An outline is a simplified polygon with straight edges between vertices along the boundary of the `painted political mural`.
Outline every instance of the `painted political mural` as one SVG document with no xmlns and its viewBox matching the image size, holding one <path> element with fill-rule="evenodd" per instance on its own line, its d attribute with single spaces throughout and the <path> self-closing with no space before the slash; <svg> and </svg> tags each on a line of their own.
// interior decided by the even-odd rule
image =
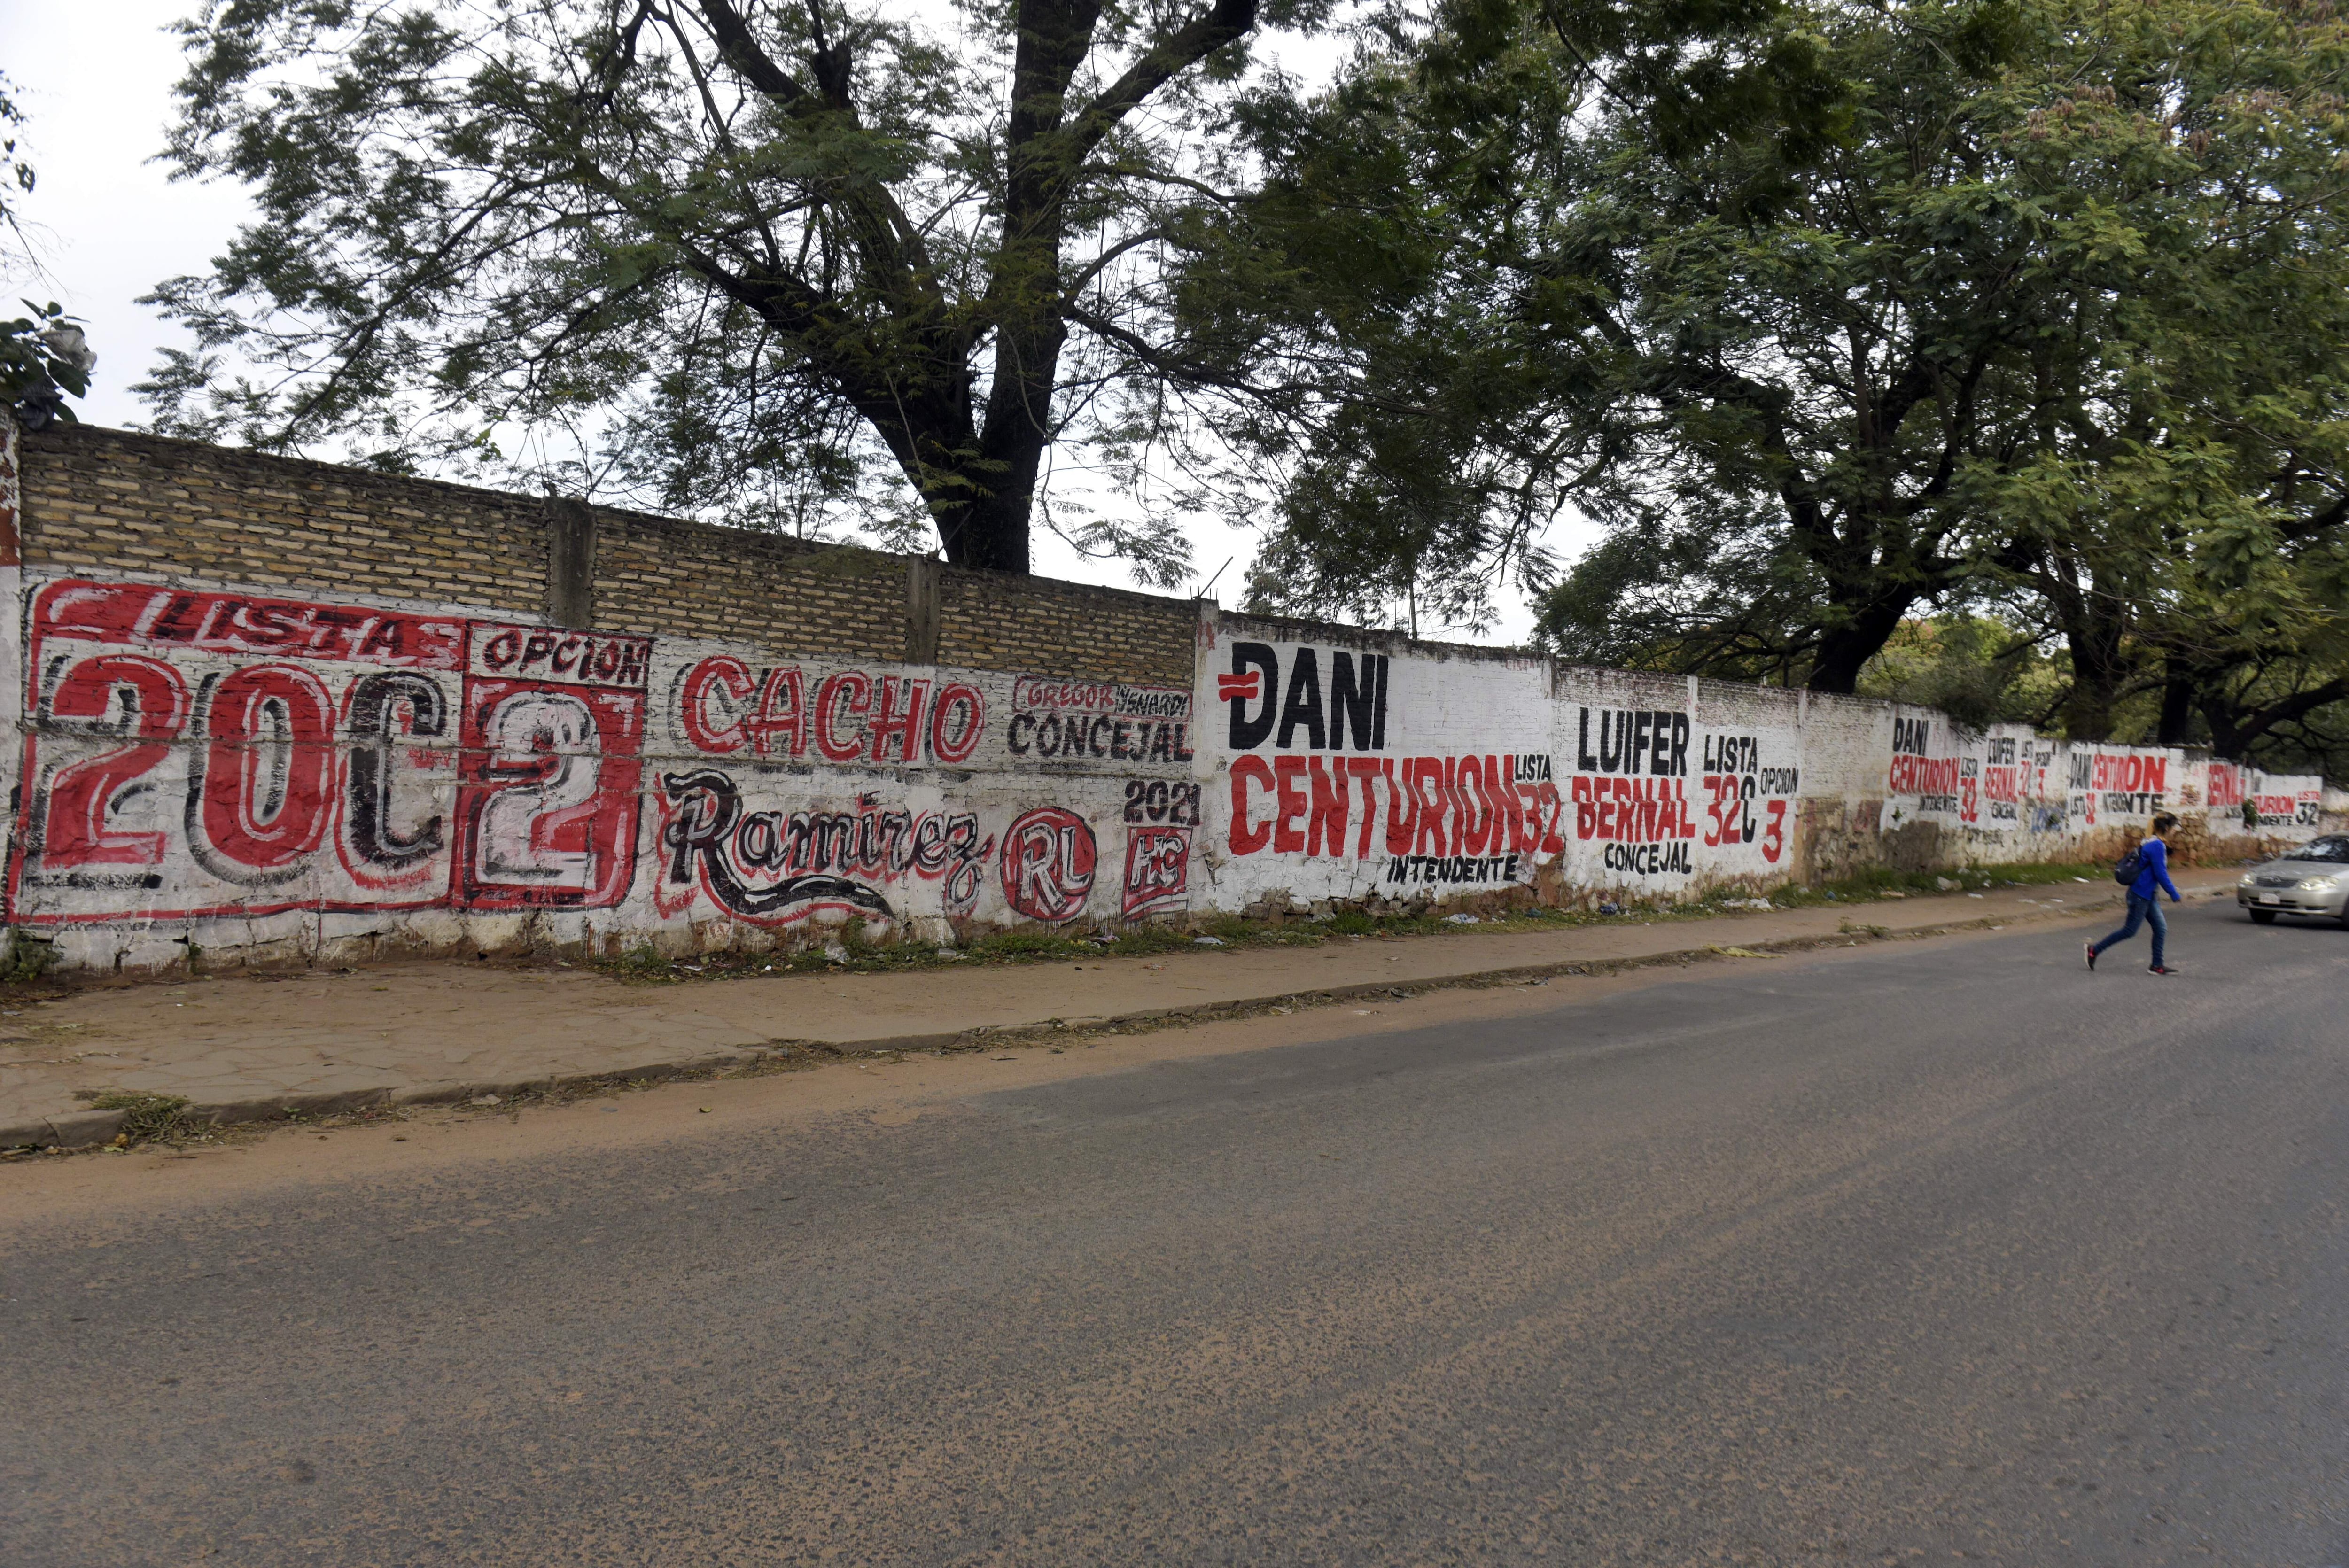
<svg viewBox="0 0 2349 1568">
<path fill-rule="evenodd" d="M 8 866 L 9 922 L 28 928 L 406 911 L 536 915 L 563 932 L 725 923 L 776 931 L 844 922 L 945 935 L 969 923 L 1065 924 L 1177 914 L 1188 906 L 1200 789 L 1193 776 L 1189 691 L 924 667 L 787 660 L 719 645 L 517 624 L 413 608 L 67 579 L 37 583 L 26 596 L 21 810 Z"/>
<path fill-rule="evenodd" d="M 1774 879 L 1791 868 L 1802 774 L 1800 729 L 1767 720 L 1723 724 L 1708 715 L 1683 682 L 1635 684 L 1571 676 L 1561 683 L 1557 711 L 1571 824 L 1565 879 L 1578 887 L 1666 896 L 1699 885 Z"/>
<path fill-rule="evenodd" d="M 609 906 L 625 895 L 635 863 L 636 755 L 643 734 L 646 640 L 567 634 L 375 607 L 69 580 L 43 585 L 28 601 L 23 810 L 10 865 L 10 919 L 23 924 L 268 913 L 285 908 Z"/>
<path fill-rule="evenodd" d="M 2205 803 L 2208 830 L 2218 835 L 2241 833 L 2249 825 L 2245 809 L 2257 787 L 2257 770 L 2239 764 L 2214 760 L 2206 765 Z"/>
<path fill-rule="evenodd" d="M 2204 787 L 2183 752 L 2173 748 L 2064 743 L 2041 738 L 2025 726 L 1995 726 L 1981 731 L 1962 731 L 1944 715 L 1902 707 L 1889 717 L 1891 756 L 1886 777 L 1882 820 L 1887 831 L 1921 821 L 1958 833 L 1992 857 L 2062 853 L 2061 839 L 2123 829 L 2145 829 L 2157 813 L 2199 806 Z M 2230 778 L 2219 778 L 2209 788 L 2225 791 L 2235 787 Z"/>
<path fill-rule="evenodd" d="M 1920 822 L 1954 830 L 1961 823 L 1961 774 L 1963 758 L 1957 729 L 1945 717 L 1932 711 L 1896 707 L 1889 716 L 1890 757 L 1885 777 L 1882 826 L 1889 833 Z"/>
<path fill-rule="evenodd" d="M 1206 787 L 1209 846 L 1201 857 L 1210 904 L 1218 909 L 1334 901 L 1419 903 L 1529 889 L 1547 899 L 1614 890 L 1657 897 L 1741 878 L 1764 882 L 1791 868 L 1802 769 L 1799 728 L 1785 722 L 1728 722 L 1692 709 L 1688 684 L 1576 671 L 1557 678 L 1545 662 L 1518 656 L 1429 653 L 1395 641 L 1284 640 L 1279 624 L 1221 616 L 1204 630 L 1196 706 L 1202 715 L 1199 773 Z"/>
<path fill-rule="evenodd" d="M 1965 834 L 1997 836 L 2068 831 L 2072 816 L 2059 772 L 2061 748 L 2023 726 L 2000 725 L 1969 732 L 1932 710 L 1897 707 L 1889 717 L 1890 759 L 1885 777 L 1883 821 L 1888 831 L 1920 821 Z"/>
<path fill-rule="evenodd" d="M 2183 755 L 2169 749 L 2075 744 L 2067 748 L 2067 801 L 2072 819 L 2081 831 L 2148 826 L 2155 813 L 2173 810 L 2179 804 L 2177 789 L 2183 780 Z"/>
<path fill-rule="evenodd" d="M 1891 834 L 1930 824 L 1906 849 L 1959 862 L 2073 855 L 2165 810 L 2198 810 L 2213 836 L 2291 841 L 2323 830 L 2323 785 L 2157 748 L 2064 745 L 2015 726 L 1964 732 L 1931 710 L 1843 703 L 1821 712 L 1799 693 L 1551 665 L 1546 660 L 1203 611 L 1190 688 L 850 659 L 796 658 L 735 643 L 550 627 L 457 607 L 20 573 L 19 613 L 0 641 L 19 728 L 10 799 L 5 920 L 80 965 L 163 964 L 190 945 L 317 954 L 345 939 L 415 944 L 829 940 L 837 927 L 943 941 L 1004 925 L 1076 930 L 1269 907 L 1407 906 L 1466 899 L 1584 903 L 1774 886 L 1803 875 L 1811 824 L 1837 838 L 1833 864 L 1866 863 Z"/>
<path fill-rule="evenodd" d="M 2319 776 L 2271 775 L 2248 766 L 2214 759 L 2205 764 L 2204 805 L 2208 828 L 2214 837 L 2242 835 L 2287 842 L 2303 841 L 2326 830 L 2323 779 Z"/>
<path fill-rule="evenodd" d="M 2323 830 L 2323 779 L 2318 776 L 2289 776 L 2258 773 L 2250 798 L 2253 809 L 2255 830 L 2261 835 L 2288 841 L 2304 841 Z"/>
<path fill-rule="evenodd" d="M 1200 858 L 1208 901 L 1216 908 L 1245 908 L 1263 901 L 1402 900 L 1529 886 L 1562 852 L 1564 807 L 1550 751 L 1546 667 L 1529 659 L 1416 656 L 1388 644 L 1282 641 L 1236 617 L 1204 625 L 1195 707 L 1203 717 L 1196 771 L 1206 792 L 1210 844 Z"/>
<path fill-rule="evenodd" d="M 663 639 L 654 662 L 673 722 L 647 790 L 657 820 L 650 898 L 662 920 L 709 914 L 757 925 L 787 926 L 821 916 L 899 925 L 1100 922 L 1179 912 L 1187 904 L 1190 837 L 1197 820 L 1197 788 L 1192 779 L 1187 691 L 908 666 L 747 660 L 740 653 Z"/>
</svg>

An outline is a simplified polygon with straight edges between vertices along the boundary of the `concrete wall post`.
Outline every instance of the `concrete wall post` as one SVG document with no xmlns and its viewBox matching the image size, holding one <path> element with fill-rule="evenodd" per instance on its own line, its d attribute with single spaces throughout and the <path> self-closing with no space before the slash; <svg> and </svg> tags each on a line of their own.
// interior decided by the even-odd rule
<svg viewBox="0 0 2349 1568">
<path fill-rule="evenodd" d="M 596 524 L 594 507 L 574 498 L 548 497 L 545 503 L 547 534 L 545 615 L 553 624 L 592 630 L 595 624 L 595 584 L 596 548 Z"/>
<path fill-rule="evenodd" d="M 19 774 L 22 742 L 24 677 L 22 635 L 22 483 L 20 431 L 12 409 L 0 405 L 0 727 L 5 727 L 9 744 L 0 748 L 0 851 L 13 855 L 23 783 Z M 0 934 L 0 958 L 13 952 L 16 935 L 14 930 Z"/>
<path fill-rule="evenodd" d="M 0 567 L 15 568 L 22 564 L 20 447 L 19 429 L 12 410 L 0 406 Z"/>
<path fill-rule="evenodd" d="M 940 634 L 942 587 L 942 565 L 935 557 L 913 556 L 906 561 L 905 663 L 927 665 L 937 662 Z"/>
</svg>

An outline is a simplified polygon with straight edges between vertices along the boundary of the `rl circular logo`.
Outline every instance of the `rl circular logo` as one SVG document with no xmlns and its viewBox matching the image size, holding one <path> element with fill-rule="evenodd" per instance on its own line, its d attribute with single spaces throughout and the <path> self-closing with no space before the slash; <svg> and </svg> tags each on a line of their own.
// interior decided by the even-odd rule
<svg viewBox="0 0 2349 1568">
<path fill-rule="evenodd" d="M 999 865 L 1004 895 L 1011 908 L 1023 917 L 1049 923 L 1063 923 L 1082 913 L 1095 876 L 1097 859 L 1093 831 L 1081 816 L 1061 807 L 1042 807 L 1021 815 L 1005 834 Z"/>
</svg>

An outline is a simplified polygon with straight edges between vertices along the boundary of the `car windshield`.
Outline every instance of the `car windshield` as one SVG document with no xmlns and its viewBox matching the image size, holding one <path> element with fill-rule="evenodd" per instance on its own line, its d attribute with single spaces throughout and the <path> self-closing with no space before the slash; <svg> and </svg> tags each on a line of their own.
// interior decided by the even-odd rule
<svg viewBox="0 0 2349 1568">
<path fill-rule="evenodd" d="M 2330 836 L 2315 840 L 2300 850 L 2291 851 L 2283 858 L 2302 861 L 2349 862 L 2349 836 Z"/>
</svg>

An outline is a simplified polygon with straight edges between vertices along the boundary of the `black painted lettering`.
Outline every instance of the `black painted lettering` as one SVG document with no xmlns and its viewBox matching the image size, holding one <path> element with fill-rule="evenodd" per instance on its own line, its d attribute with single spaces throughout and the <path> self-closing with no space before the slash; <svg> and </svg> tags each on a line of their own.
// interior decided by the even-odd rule
<svg viewBox="0 0 2349 1568">
<path fill-rule="evenodd" d="M 1287 685 L 1277 745 L 1283 749 L 1291 747 L 1296 730 L 1301 726 L 1305 729 L 1310 750 L 1325 749 L 1326 734 L 1317 654 L 1309 647 L 1300 647 L 1294 655 L 1295 661 Z"/>
<path fill-rule="evenodd" d="M 447 704 L 437 683 L 409 672 L 378 672 L 363 677 L 352 689 L 349 726 L 355 744 L 350 753 L 348 805 L 352 847 L 360 858 L 374 865 L 397 871 L 430 858 L 443 848 L 442 818 L 436 813 L 405 835 L 391 824 L 393 781 L 398 771 L 396 709 L 406 708 L 409 734 L 429 738 L 446 733 Z"/>
<path fill-rule="evenodd" d="M 1278 653 L 1268 645 L 1249 642 L 1233 644 L 1232 688 L 1239 686 L 1252 672 L 1258 679 L 1252 685 L 1261 689 L 1235 692 L 1227 697 L 1230 717 L 1229 737 L 1231 750 L 1251 751 L 1270 737 L 1279 708 L 1279 665 Z M 1262 705 L 1254 717 L 1247 717 L 1250 700 L 1260 700 Z"/>
<path fill-rule="evenodd" d="M 1364 655 L 1358 683 L 1356 660 L 1348 651 L 1333 651 L 1329 717 L 1330 749 L 1371 750 L 1373 710 L 1377 695 L 1377 673 L 1371 662 L 1375 655 Z"/>
</svg>

